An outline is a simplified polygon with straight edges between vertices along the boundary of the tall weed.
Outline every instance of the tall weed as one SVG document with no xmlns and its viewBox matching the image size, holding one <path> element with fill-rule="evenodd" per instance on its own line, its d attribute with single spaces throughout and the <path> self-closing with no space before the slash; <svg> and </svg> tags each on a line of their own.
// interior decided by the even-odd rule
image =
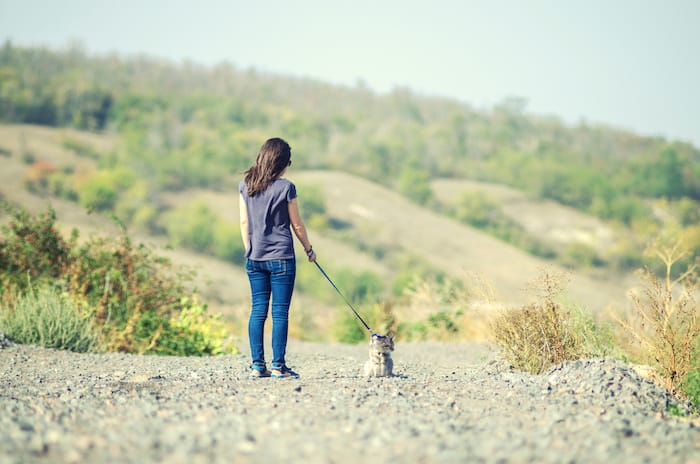
<svg viewBox="0 0 700 464">
<path fill-rule="evenodd" d="M 698 289 L 698 277 L 696 264 L 691 265 L 675 278 L 673 266 L 681 261 L 687 254 L 679 242 L 668 244 L 656 242 L 647 250 L 659 259 L 663 266 L 663 277 L 659 278 L 651 269 L 645 268 L 640 273 L 641 289 L 630 292 L 632 303 L 632 312 L 616 318 L 626 336 L 622 338 L 627 349 L 633 356 L 652 365 L 661 375 L 667 388 L 673 392 L 682 392 L 686 389 L 689 373 L 692 381 L 698 377 L 694 373 L 697 369 L 696 352 L 700 330 L 699 307 L 696 297 Z"/>
</svg>

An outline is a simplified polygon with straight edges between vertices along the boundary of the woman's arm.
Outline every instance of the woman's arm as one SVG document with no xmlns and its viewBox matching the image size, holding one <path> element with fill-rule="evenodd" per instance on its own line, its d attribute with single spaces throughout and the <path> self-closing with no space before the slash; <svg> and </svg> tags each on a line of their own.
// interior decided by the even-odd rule
<svg viewBox="0 0 700 464">
<path fill-rule="evenodd" d="M 304 250 L 307 255 L 310 262 L 316 262 L 316 256 L 308 237 L 305 226 L 299 212 L 298 203 L 296 197 L 288 203 L 288 208 L 291 226 L 296 236 L 304 248 Z"/>
<path fill-rule="evenodd" d="M 239 213 L 240 229 L 241 235 L 243 242 L 245 251 L 247 252 L 249 248 L 248 220 L 247 208 L 246 205 L 245 200 L 242 194 L 239 194 Z"/>
</svg>

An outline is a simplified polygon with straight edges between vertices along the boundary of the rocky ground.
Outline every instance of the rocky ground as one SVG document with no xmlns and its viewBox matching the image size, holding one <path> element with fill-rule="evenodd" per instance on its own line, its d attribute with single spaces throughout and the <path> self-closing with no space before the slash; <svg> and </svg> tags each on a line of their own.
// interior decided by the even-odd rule
<svg viewBox="0 0 700 464">
<path fill-rule="evenodd" d="M 700 463 L 700 437 L 697 421 L 668 414 L 669 403 L 678 403 L 669 394 L 618 361 L 598 359 L 565 363 L 538 377 L 510 370 L 487 344 L 398 343 L 394 356 L 396 377 L 365 379 L 359 375 L 368 349 L 364 346 L 290 342 L 288 362 L 301 376 L 301 380 L 248 379 L 248 355 L 204 358 L 157 357 L 116 354 L 79 354 L 3 343 L 0 350 L 0 463 L 51 462 L 148 462 L 189 463 L 250 462 L 335 463 L 386 462 L 414 463 L 469 462 L 627 462 Z"/>
</svg>

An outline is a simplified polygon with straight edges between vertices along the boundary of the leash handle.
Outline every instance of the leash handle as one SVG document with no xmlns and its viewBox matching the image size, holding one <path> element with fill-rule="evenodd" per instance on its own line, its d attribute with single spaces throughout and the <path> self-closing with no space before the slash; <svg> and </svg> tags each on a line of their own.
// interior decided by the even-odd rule
<svg viewBox="0 0 700 464">
<path fill-rule="evenodd" d="M 320 271 L 333 287 L 336 291 L 343 299 L 345 302 L 364 326 L 370 333 L 373 333 L 372 329 L 368 325 L 362 318 L 347 299 L 340 291 L 338 288 L 323 269 L 317 261 L 314 262 Z"/>
</svg>

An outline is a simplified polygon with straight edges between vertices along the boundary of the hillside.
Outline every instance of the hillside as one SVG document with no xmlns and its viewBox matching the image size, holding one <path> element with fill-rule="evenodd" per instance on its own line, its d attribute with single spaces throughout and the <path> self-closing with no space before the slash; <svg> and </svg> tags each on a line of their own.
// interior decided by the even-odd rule
<svg viewBox="0 0 700 464">
<path fill-rule="evenodd" d="M 462 194 L 478 192 L 498 202 L 506 216 L 521 226 L 530 234 L 560 247 L 578 243 L 585 244 L 600 253 L 608 252 L 621 237 L 621 232 L 599 219 L 551 200 L 536 199 L 519 190 L 498 184 L 460 179 L 443 179 L 431 181 L 431 187 L 438 201 L 444 205 L 455 206 Z"/>
<path fill-rule="evenodd" d="M 345 173 L 321 171 L 307 171 L 289 174 L 292 179 L 321 185 L 333 215 L 351 224 L 357 236 L 397 253 L 413 254 L 452 276 L 464 278 L 470 274 L 480 274 L 495 287 L 498 300 L 507 303 L 520 303 L 527 300 L 527 286 L 544 267 L 557 268 L 510 245 L 409 201 L 397 193 L 365 180 Z M 624 299 L 625 287 L 622 279 L 597 280 L 580 273 L 573 273 L 569 290 L 572 300 L 598 311 L 610 303 L 618 303 Z"/>
<path fill-rule="evenodd" d="M 301 187 L 312 186 L 321 188 L 330 219 L 341 226 L 339 230 L 309 230 L 323 267 L 331 269 L 351 268 L 358 271 L 371 271 L 388 285 L 402 271 L 401 266 L 412 259 L 454 278 L 469 279 L 469 275 L 478 274 L 494 285 L 498 302 L 519 303 L 528 300 L 527 285 L 547 263 L 477 230 L 411 202 L 398 193 L 380 185 L 347 173 L 331 171 L 292 171 L 287 176 Z M 74 226 L 84 233 L 116 234 L 118 229 L 111 219 L 99 214 L 87 214 L 84 208 L 73 202 L 29 193 L 21 182 L 31 168 L 19 155 L 22 144 L 33 153 L 37 161 L 54 164 L 58 168 L 70 167 L 74 171 L 88 170 L 95 161 L 79 157 L 61 145 L 66 136 L 106 147 L 120 144 L 115 136 L 41 127 L 0 125 L 0 140 L 12 154 L 1 159 L 0 192 L 6 200 L 26 207 L 33 211 L 41 211 L 49 203 L 56 209 L 60 223 L 68 230 Z M 248 290 L 245 275 L 240 266 L 177 247 L 167 253 L 177 262 L 193 267 L 199 273 L 202 287 L 215 309 L 242 317 Z M 574 273 L 569 288 L 570 297 L 575 302 L 595 310 L 625 301 L 625 278 L 599 280 L 580 273 Z M 236 187 L 232 181 L 230 186 L 213 189 L 194 189 L 161 194 L 154 201 L 169 209 L 187 201 L 200 200 L 229 221 L 238 221 L 238 207 Z M 528 199 L 534 217 L 547 218 L 560 217 L 559 206 Z M 523 195 L 512 189 L 501 197 L 506 208 L 522 212 Z M 164 248 L 168 242 L 164 236 L 154 236 L 137 229 L 132 235 L 138 240 Z M 300 292 L 297 305 L 323 308 L 329 305 Z M 578 213 L 569 224 L 579 224 L 583 227 L 595 220 Z M 451 196 L 448 190 L 437 188 L 440 195 Z M 303 205 L 304 193 L 301 189 L 300 201 Z"/>
</svg>

